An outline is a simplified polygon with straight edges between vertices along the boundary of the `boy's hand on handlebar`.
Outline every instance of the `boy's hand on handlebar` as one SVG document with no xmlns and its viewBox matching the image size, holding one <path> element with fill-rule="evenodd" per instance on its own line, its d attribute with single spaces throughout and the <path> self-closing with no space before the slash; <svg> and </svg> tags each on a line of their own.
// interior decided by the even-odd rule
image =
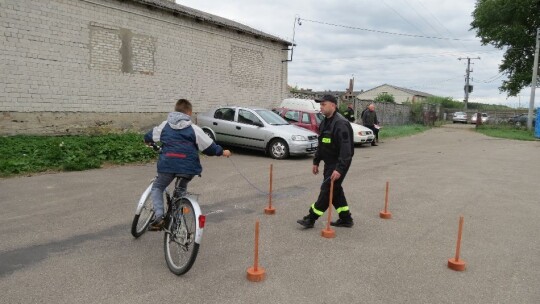
<svg viewBox="0 0 540 304">
<path fill-rule="evenodd" d="M 222 156 L 226 157 L 230 157 L 231 155 L 231 154 L 230 150 L 223 150 L 223 152 Z"/>
</svg>

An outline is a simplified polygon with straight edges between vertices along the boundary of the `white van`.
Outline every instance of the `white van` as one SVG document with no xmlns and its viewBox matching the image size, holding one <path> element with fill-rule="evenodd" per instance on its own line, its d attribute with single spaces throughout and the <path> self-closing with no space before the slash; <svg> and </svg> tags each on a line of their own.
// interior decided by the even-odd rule
<svg viewBox="0 0 540 304">
<path fill-rule="evenodd" d="M 291 98 L 287 98 L 282 101 L 279 107 L 282 108 L 294 109 L 296 110 L 311 111 L 320 112 L 320 104 L 315 102 L 315 100 L 309 99 Z"/>
</svg>

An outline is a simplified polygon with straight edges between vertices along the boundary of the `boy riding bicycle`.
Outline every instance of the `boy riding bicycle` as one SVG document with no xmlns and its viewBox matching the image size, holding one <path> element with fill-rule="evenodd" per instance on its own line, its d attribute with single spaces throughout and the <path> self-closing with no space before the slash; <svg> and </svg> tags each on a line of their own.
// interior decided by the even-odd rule
<svg viewBox="0 0 540 304">
<path fill-rule="evenodd" d="M 202 171 L 199 156 L 199 151 L 208 156 L 224 156 L 228 157 L 232 154 L 229 150 L 225 150 L 214 142 L 210 137 L 206 135 L 202 129 L 191 122 L 192 108 L 192 103 L 185 99 L 179 99 L 175 106 L 175 111 L 168 114 L 167 120 L 155 127 L 144 136 L 144 142 L 150 145 L 158 141 L 162 143 L 161 150 L 157 166 L 157 170 L 158 174 L 152 186 L 151 195 L 155 213 L 154 219 L 150 225 L 149 230 L 160 230 L 164 222 L 164 202 L 163 193 L 167 186 L 173 181 L 175 177 L 180 177 L 180 190 L 184 194 L 187 189 L 187 185 L 195 175 L 200 175 Z"/>
</svg>

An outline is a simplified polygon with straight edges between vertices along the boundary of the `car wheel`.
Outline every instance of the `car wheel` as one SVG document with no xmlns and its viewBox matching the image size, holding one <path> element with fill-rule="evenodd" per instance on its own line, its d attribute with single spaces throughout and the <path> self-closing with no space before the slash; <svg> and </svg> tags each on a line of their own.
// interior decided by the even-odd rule
<svg viewBox="0 0 540 304">
<path fill-rule="evenodd" d="M 215 140 L 215 138 L 211 131 L 207 130 L 209 129 L 205 129 L 203 130 L 205 134 L 209 136 L 214 142 Z"/>
<path fill-rule="evenodd" d="M 272 158 L 277 159 L 284 159 L 288 157 L 289 155 L 289 150 L 288 146 L 286 142 L 280 139 L 275 139 L 270 143 L 269 148 L 269 152 Z"/>
</svg>

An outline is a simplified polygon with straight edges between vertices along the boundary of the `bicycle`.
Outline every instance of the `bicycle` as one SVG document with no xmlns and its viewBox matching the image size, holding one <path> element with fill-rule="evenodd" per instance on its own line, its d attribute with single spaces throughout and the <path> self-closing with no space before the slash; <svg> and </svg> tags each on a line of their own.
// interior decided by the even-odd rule
<svg viewBox="0 0 540 304">
<path fill-rule="evenodd" d="M 164 244 L 165 260 L 170 271 L 177 275 L 182 275 L 189 271 L 193 265 L 197 256 L 206 220 L 206 216 L 202 214 L 196 195 L 188 193 L 181 193 L 179 186 L 182 177 L 177 176 L 175 180 L 175 186 L 171 196 L 170 190 L 166 189 L 165 193 L 166 203 L 165 223 L 162 230 L 165 232 L 164 237 Z M 153 206 L 150 197 L 151 188 L 155 179 L 155 177 L 143 193 L 139 200 L 133 220 L 131 230 L 132 235 L 137 238 L 146 232 L 154 214 Z"/>
</svg>

